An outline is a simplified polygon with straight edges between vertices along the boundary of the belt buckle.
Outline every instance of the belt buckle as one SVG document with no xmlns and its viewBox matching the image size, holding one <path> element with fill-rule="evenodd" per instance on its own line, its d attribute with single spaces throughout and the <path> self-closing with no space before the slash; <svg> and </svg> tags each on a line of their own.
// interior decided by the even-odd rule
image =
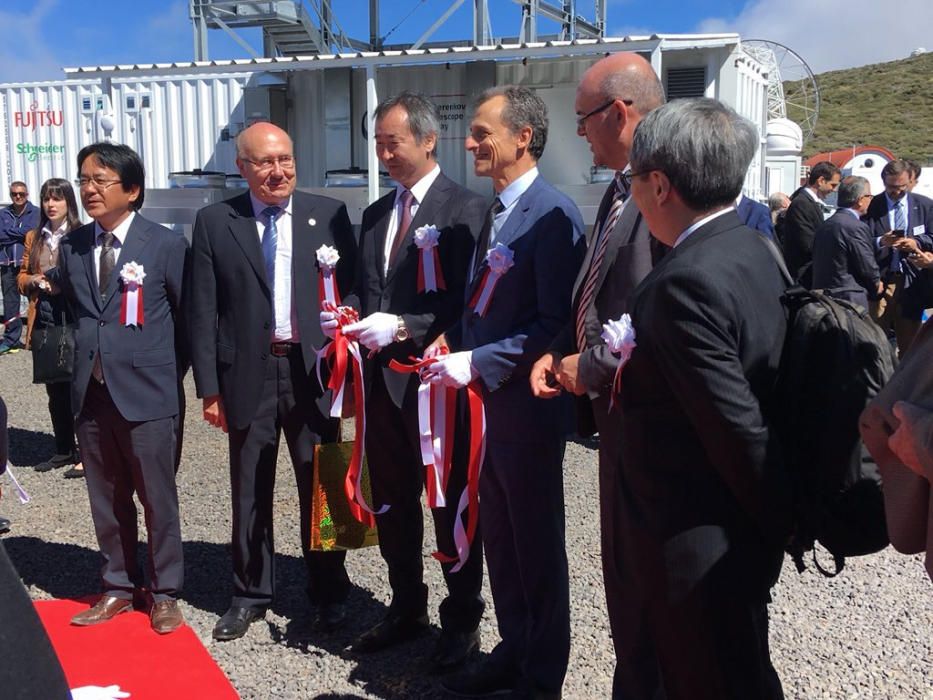
<svg viewBox="0 0 933 700">
<path fill-rule="evenodd" d="M 271 354 L 276 357 L 286 357 L 290 352 L 292 344 L 287 342 L 276 342 L 271 344 L 270 349 Z"/>
</svg>

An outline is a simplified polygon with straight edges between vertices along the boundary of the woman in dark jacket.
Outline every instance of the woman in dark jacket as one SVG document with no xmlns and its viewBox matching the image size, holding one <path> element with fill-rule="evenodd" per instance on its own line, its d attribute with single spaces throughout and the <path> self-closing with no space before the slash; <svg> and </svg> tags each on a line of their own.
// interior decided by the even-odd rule
<svg viewBox="0 0 933 700">
<path fill-rule="evenodd" d="M 71 324 L 74 320 L 65 299 L 49 284 L 44 275 L 46 270 L 57 265 L 59 242 L 68 233 L 81 225 L 73 188 L 67 180 L 52 177 L 43 184 L 40 191 L 41 213 L 38 228 L 26 234 L 23 262 L 17 280 L 20 293 L 29 297 L 29 308 L 27 318 L 26 349 L 34 347 L 36 339 L 46 328 Z M 73 412 L 71 407 L 70 379 L 45 384 L 49 400 L 49 408 L 56 445 L 55 453 L 51 458 L 35 467 L 36 471 L 43 472 L 68 465 L 75 465 L 65 473 L 66 478 L 76 478 L 84 475 L 76 447 Z"/>
</svg>

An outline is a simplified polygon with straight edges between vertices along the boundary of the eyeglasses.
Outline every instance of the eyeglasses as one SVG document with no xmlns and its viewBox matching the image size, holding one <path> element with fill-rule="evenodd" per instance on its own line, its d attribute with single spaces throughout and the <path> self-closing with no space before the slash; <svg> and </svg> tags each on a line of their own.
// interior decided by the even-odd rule
<svg viewBox="0 0 933 700">
<path fill-rule="evenodd" d="M 11 191 L 10 194 L 11 198 L 25 198 L 28 196 L 28 192 L 24 191 Z"/>
<path fill-rule="evenodd" d="M 295 164 L 294 155 L 281 155 L 283 156 L 265 158 L 258 161 L 240 157 L 240 160 L 251 164 L 259 170 L 272 170 L 277 163 L 283 170 L 289 170 L 293 168 Z"/>
<path fill-rule="evenodd" d="M 578 129 L 582 129 L 586 120 L 590 117 L 595 115 L 607 109 L 616 102 L 617 98 L 613 98 L 604 104 L 587 113 L 584 115 L 577 117 L 576 122 Z M 627 106 L 631 106 L 634 102 L 632 100 L 624 99 L 619 100 Z"/>
<path fill-rule="evenodd" d="M 621 178 L 626 188 L 630 189 L 632 184 L 632 180 L 636 177 L 643 176 L 655 171 L 657 169 L 650 169 L 645 171 L 640 172 L 626 171 L 621 174 Z"/>
<path fill-rule="evenodd" d="M 114 184 L 121 183 L 123 180 L 107 180 L 97 177 L 88 178 L 86 177 L 81 177 L 74 180 L 74 184 L 80 189 L 90 186 L 99 191 L 104 191 Z"/>
</svg>

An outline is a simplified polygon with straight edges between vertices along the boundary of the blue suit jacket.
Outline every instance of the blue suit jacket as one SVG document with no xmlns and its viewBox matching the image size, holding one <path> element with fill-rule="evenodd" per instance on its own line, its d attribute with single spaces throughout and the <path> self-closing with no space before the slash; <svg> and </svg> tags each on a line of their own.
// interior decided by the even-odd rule
<svg viewBox="0 0 933 700">
<path fill-rule="evenodd" d="M 527 378 L 535 361 L 545 353 L 555 337 L 570 320 L 572 290 L 584 252 L 583 221 L 578 209 L 570 199 L 538 176 L 518 200 L 495 240 L 514 250 L 514 266 L 499 280 L 485 316 L 480 317 L 467 307 L 461 322 L 446 335 L 454 350 L 473 350 L 472 362 L 479 374 L 484 390 L 488 435 L 493 439 L 513 441 L 534 440 L 543 432 L 562 430 L 568 417 L 567 405 L 561 401 L 548 401 L 534 398 Z M 483 278 L 486 267 L 485 261 L 468 287 L 466 299 L 470 299 Z"/>
<path fill-rule="evenodd" d="M 96 354 L 100 353 L 103 375 L 112 400 L 127 421 L 144 421 L 170 417 L 179 413 L 179 380 L 186 368 L 187 350 L 182 317 L 182 286 L 189 247 L 183 235 L 156 224 L 136 214 L 121 249 L 104 298 L 99 293 L 94 257 L 95 223 L 82 226 L 61 240 L 58 267 L 47 272 L 48 277 L 60 286 L 74 308 L 77 323 L 71 405 L 76 415 L 82 409 Z M 133 260 L 145 269 L 143 289 L 144 322 L 141 327 L 122 325 L 120 321 L 123 286 L 119 272 L 123 265 Z"/>
<path fill-rule="evenodd" d="M 775 240 L 774 230 L 770 214 L 768 207 L 761 203 L 748 198 L 743 195 L 737 207 L 737 212 L 741 222 L 750 228 L 756 229 L 764 234 L 773 241 Z"/>
</svg>

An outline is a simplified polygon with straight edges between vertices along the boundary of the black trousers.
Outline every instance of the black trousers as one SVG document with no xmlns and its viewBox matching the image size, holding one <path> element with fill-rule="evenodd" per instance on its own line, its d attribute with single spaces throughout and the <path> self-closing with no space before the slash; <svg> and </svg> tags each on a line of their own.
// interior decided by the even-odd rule
<svg viewBox="0 0 933 700">
<path fill-rule="evenodd" d="M 314 385 L 304 367 L 300 347 L 296 345 L 287 357 L 269 356 L 264 369 L 265 375 L 260 405 L 250 426 L 242 430 L 229 429 L 229 437 L 233 522 L 232 546 L 233 558 L 234 606 L 265 609 L 274 599 L 273 495 L 280 435 L 284 432 L 292 462 L 299 496 L 301 546 L 309 576 L 308 594 L 313 604 L 323 604 L 344 601 L 351 586 L 344 565 L 346 552 L 314 552 L 310 550 L 310 519 L 314 445 L 337 440 L 338 421 L 323 417 L 315 402 Z"/>
<path fill-rule="evenodd" d="M 45 385 L 48 398 L 48 406 L 56 445 L 55 450 L 55 455 L 66 455 L 77 458 L 77 451 L 75 441 L 74 416 L 71 404 L 71 388 L 69 382 L 60 382 Z"/>
<path fill-rule="evenodd" d="M 366 450 L 373 495 L 373 506 L 390 505 L 388 512 L 376 516 L 381 554 L 387 563 L 392 594 L 391 611 L 403 616 L 416 617 L 427 613 L 427 587 L 423 581 L 423 522 L 421 495 L 425 485 L 425 469 L 421 459 L 417 411 L 417 396 L 415 382 L 410 384 L 401 409 L 396 406 L 386 388 L 381 368 L 376 367 L 366 399 L 367 423 Z M 448 594 L 440 606 L 441 627 L 450 632 L 472 631 L 477 628 L 485 607 L 481 593 L 483 548 L 478 529 L 467 562 L 457 573 L 451 573 L 454 564 L 441 564 Z M 456 554 L 453 536 L 458 500 L 466 482 L 466 459 L 461 457 L 468 451 L 468 436 L 459 430 L 455 444 L 453 464 L 446 494 L 447 507 L 432 509 L 438 550 L 451 556 Z"/>
<path fill-rule="evenodd" d="M 526 683 L 539 691 L 554 692 L 561 689 L 569 660 L 570 626 L 568 564 L 566 554 L 562 464 L 565 442 L 559 434 L 543 435 L 535 442 L 500 442 L 487 438 L 486 455 L 480 482 L 481 522 L 490 580 L 501 642 L 492 652 L 493 662 L 521 673 Z"/>
<path fill-rule="evenodd" d="M 156 602 L 177 597 L 183 585 L 183 555 L 174 467 L 176 443 L 175 417 L 139 422 L 126 421 L 114 404 L 107 388 L 92 378 L 76 426 L 84 464 L 92 516 L 99 545 L 104 561 L 102 574 L 104 594 L 130 599 L 135 589 L 143 586 L 143 573 L 136 556 L 138 539 L 137 512 L 133 499 L 134 491 L 143 505 L 148 538 L 148 563 L 151 593 Z"/>
<path fill-rule="evenodd" d="M 0 264 L 0 288 L 2 288 L 3 306 L 3 314 L 6 325 L 4 335 L 0 339 L 0 343 L 11 347 L 19 343 L 22 331 L 22 321 L 19 317 L 20 309 L 20 294 L 17 287 L 16 278 L 21 266 L 17 265 Z"/>
</svg>

